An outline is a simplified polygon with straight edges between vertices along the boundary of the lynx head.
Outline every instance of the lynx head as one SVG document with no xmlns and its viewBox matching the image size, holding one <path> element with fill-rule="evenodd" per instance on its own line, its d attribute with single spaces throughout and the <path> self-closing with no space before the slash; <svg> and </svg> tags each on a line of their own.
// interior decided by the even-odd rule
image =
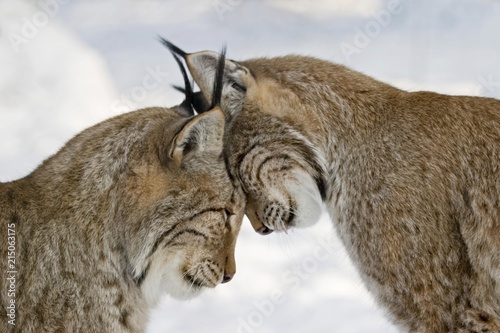
<svg viewBox="0 0 500 333">
<path fill-rule="evenodd" d="M 274 230 L 285 231 L 291 227 L 307 226 L 318 220 L 323 208 L 322 200 L 326 193 L 322 159 L 311 143 L 311 137 L 304 135 L 308 126 L 318 126 L 313 114 L 307 119 L 302 119 L 294 113 L 301 106 L 299 84 L 288 85 L 300 72 L 287 71 L 289 61 L 293 64 L 293 59 L 259 59 L 240 63 L 226 59 L 224 55 L 207 51 L 190 54 L 180 51 L 187 63 L 193 77 L 208 101 L 211 97 L 214 79 L 222 62 L 224 70 L 221 107 L 225 115 L 224 156 L 233 183 L 245 193 L 247 201 L 246 213 L 256 231 L 264 235 Z"/>
<path fill-rule="evenodd" d="M 144 112 L 144 116 L 152 119 L 159 116 L 159 112 L 173 115 L 172 120 L 159 120 L 144 137 L 139 148 L 148 158 L 141 157 L 136 163 L 130 163 L 130 176 L 121 190 L 120 216 L 128 222 L 127 242 L 134 249 L 130 253 L 134 277 L 148 300 L 154 304 L 160 294 L 167 293 L 174 297 L 183 299 L 195 296 L 205 287 L 212 288 L 221 283 L 230 281 L 236 272 L 234 253 L 236 239 L 244 213 L 243 203 L 233 190 L 222 159 L 222 132 L 224 120 L 220 109 L 213 109 L 201 115 L 188 118 L 178 116 L 170 110 Z"/>
<path fill-rule="evenodd" d="M 60 193 L 59 188 L 71 188 L 73 192 L 63 196 L 68 203 L 61 202 L 61 211 L 74 211 L 79 220 L 87 219 L 91 221 L 85 233 L 89 243 L 107 244 L 112 253 L 119 253 L 121 260 L 113 259 L 112 267 L 118 267 L 138 285 L 150 304 L 154 304 L 162 294 L 166 293 L 178 298 L 189 298 L 195 296 L 205 287 L 212 288 L 220 283 L 230 281 L 236 270 L 234 255 L 236 239 L 244 213 L 244 200 L 234 191 L 226 170 L 222 154 L 224 123 L 224 116 L 220 108 L 214 104 L 209 110 L 200 115 L 195 115 L 191 107 L 192 92 L 186 76 L 186 102 L 172 108 L 152 108 L 135 111 L 112 118 L 84 131 L 71 140 L 58 154 L 46 162 L 37 172 L 53 183 L 59 182 L 51 192 Z M 103 267 L 109 267 L 109 260 L 105 251 L 102 255 Z"/>
<path fill-rule="evenodd" d="M 135 267 L 136 276 L 143 281 L 143 288 L 149 299 L 155 299 L 159 290 L 163 290 L 175 297 L 182 298 L 194 296 L 204 287 L 214 288 L 217 284 L 230 281 L 235 273 L 234 248 L 244 212 L 244 200 L 234 190 L 227 174 L 222 155 L 224 124 L 224 116 L 219 106 L 222 77 L 222 72 L 215 78 L 213 89 L 215 98 L 207 111 L 200 115 L 195 116 L 191 106 L 195 97 L 191 89 L 185 70 L 177 56 L 173 54 L 184 76 L 186 100 L 176 109 L 183 117 L 166 128 L 159 127 L 148 140 L 151 154 L 158 153 L 156 163 L 152 162 L 142 164 L 134 171 L 137 181 L 133 186 L 131 199 L 138 198 L 137 205 L 146 208 L 142 216 L 146 216 L 146 220 L 158 223 L 157 237 L 151 240 L 142 255 L 146 252 L 145 260 L 139 260 L 142 264 Z M 130 205 L 136 212 L 137 206 Z"/>
</svg>

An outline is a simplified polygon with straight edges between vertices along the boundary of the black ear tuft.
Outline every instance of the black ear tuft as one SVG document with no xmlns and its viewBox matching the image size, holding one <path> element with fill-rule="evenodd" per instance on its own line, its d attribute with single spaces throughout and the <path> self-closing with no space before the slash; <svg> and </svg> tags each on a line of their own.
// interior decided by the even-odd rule
<svg viewBox="0 0 500 333">
<path fill-rule="evenodd" d="M 212 102 L 210 108 L 211 109 L 215 107 L 220 105 L 221 101 L 222 95 L 223 84 L 226 54 L 226 46 L 223 47 L 220 53 L 219 59 L 217 65 L 217 69 L 215 77 L 213 90 L 212 95 Z"/>
<path fill-rule="evenodd" d="M 187 75 L 187 73 L 181 61 L 176 54 L 172 53 L 182 73 L 184 81 L 185 89 L 184 88 L 185 97 L 184 101 L 180 104 L 180 108 L 186 116 L 192 116 L 194 115 L 194 111 L 192 106 L 193 102 L 193 93 L 189 79 Z"/>
<path fill-rule="evenodd" d="M 182 62 L 179 57 L 170 46 L 174 47 L 179 51 L 185 53 L 181 50 L 169 42 L 164 39 L 160 37 L 162 43 L 168 47 L 179 67 L 183 76 L 185 88 L 184 89 L 185 98 L 183 102 L 179 105 L 178 109 L 184 116 L 189 117 L 195 115 L 193 108 L 193 93 L 189 79 L 189 78 Z"/>
<path fill-rule="evenodd" d="M 192 105 L 196 112 L 199 114 L 209 111 L 211 109 L 209 104 L 203 93 L 200 91 L 193 93 L 193 96 Z"/>
<path fill-rule="evenodd" d="M 192 101 L 192 106 L 196 112 L 196 113 L 201 114 L 210 110 L 210 105 L 201 91 L 197 91 L 199 92 L 193 92 Z M 174 88 L 175 89 L 183 93 L 185 93 L 185 89 L 181 87 L 177 86 L 173 86 Z"/>
<path fill-rule="evenodd" d="M 158 40 L 165 46 L 174 54 L 176 54 L 180 56 L 185 59 L 187 55 L 187 53 L 178 47 L 167 40 L 159 36 L 158 35 Z"/>
</svg>

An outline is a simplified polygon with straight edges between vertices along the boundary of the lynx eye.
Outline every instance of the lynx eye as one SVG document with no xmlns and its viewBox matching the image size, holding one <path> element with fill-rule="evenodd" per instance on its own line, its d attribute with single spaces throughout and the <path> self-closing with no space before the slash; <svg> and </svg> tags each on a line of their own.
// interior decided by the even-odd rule
<svg viewBox="0 0 500 333">
<path fill-rule="evenodd" d="M 232 86 L 231 87 L 241 92 L 245 93 L 247 89 L 246 88 L 246 87 L 239 83 L 233 80 L 232 80 L 228 83 Z"/>
<path fill-rule="evenodd" d="M 227 228 L 231 228 L 231 221 L 235 220 L 231 218 L 235 215 L 230 211 L 231 210 L 225 209 L 225 224 Z"/>
</svg>

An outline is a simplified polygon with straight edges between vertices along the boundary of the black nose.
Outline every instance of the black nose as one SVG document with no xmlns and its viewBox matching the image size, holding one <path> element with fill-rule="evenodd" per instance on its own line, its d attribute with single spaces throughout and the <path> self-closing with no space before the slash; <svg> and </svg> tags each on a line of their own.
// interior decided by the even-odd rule
<svg viewBox="0 0 500 333">
<path fill-rule="evenodd" d="M 226 283 L 232 280 L 233 276 L 234 278 L 234 273 L 225 273 L 223 277 L 222 283 Z"/>
<path fill-rule="evenodd" d="M 268 228 L 269 227 L 264 226 L 255 231 L 261 235 L 267 235 L 273 232 L 273 230 Z"/>
</svg>

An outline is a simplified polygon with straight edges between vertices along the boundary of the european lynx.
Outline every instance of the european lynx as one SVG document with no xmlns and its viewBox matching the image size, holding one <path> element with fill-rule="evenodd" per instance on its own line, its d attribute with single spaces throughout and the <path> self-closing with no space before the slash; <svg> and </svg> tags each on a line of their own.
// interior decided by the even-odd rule
<svg viewBox="0 0 500 333">
<path fill-rule="evenodd" d="M 224 119 L 219 107 L 199 116 L 191 117 L 185 111 L 189 101 L 171 109 L 155 108 L 140 110 L 112 118 L 84 131 L 73 138 L 56 154 L 48 159 L 30 175 L 20 180 L 0 184 L 0 221 L 3 229 L 0 243 L 2 282 L 1 298 L 2 306 L 0 332 L 143 332 L 145 328 L 148 308 L 154 305 L 160 295 L 166 293 L 179 298 L 194 297 L 204 287 L 212 288 L 221 282 L 228 282 L 235 273 L 234 246 L 243 215 L 243 205 L 234 194 L 221 157 Z"/>
<path fill-rule="evenodd" d="M 256 230 L 262 233 L 310 224 L 318 218 L 324 206 L 367 287 L 400 327 L 408 332 L 500 332 L 500 100 L 461 96 L 448 96 L 427 92 L 408 93 L 342 66 L 310 57 L 286 56 L 272 59 L 261 58 L 240 62 L 226 60 L 222 104 L 226 117 L 224 154 L 234 186 L 241 186 L 247 197 L 246 212 Z M 184 55 L 191 73 L 208 100 L 220 54 L 207 51 Z"/>
</svg>

